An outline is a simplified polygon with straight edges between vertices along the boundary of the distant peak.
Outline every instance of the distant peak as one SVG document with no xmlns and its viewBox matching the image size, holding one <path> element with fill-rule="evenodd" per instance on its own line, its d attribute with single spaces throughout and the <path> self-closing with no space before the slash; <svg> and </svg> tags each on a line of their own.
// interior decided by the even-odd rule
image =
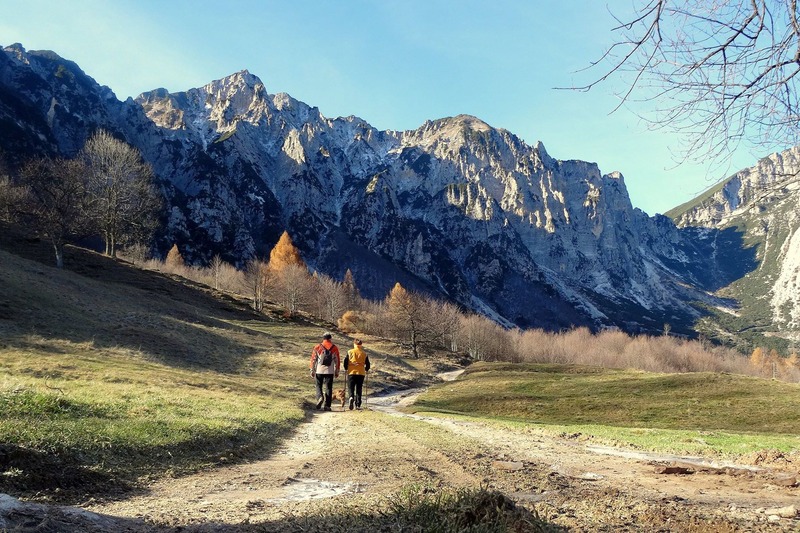
<svg viewBox="0 0 800 533">
<path fill-rule="evenodd" d="M 143 93 L 143 96 L 151 96 L 159 98 L 167 98 L 170 94 L 167 88 L 157 88 L 147 92 Z"/>
<path fill-rule="evenodd" d="M 241 84 L 248 87 L 253 88 L 259 85 L 263 85 L 262 81 L 256 76 L 252 74 L 246 69 L 239 71 L 215 81 L 208 85 L 223 84 L 227 85 L 230 84 Z"/>
<path fill-rule="evenodd" d="M 22 44 L 20 43 L 14 43 L 12 44 L 7 46 L 3 48 L 4 51 L 9 52 L 25 53 L 26 51 Z"/>
<path fill-rule="evenodd" d="M 466 114 L 460 114 L 453 117 L 448 117 L 433 122 L 432 124 L 447 127 L 454 127 L 452 126 L 475 131 L 489 131 L 493 129 L 492 127 L 482 120 L 474 116 Z"/>
<path fill-rule="evenodd" d="M 473 129 L 484 130 L 493 129 L 486 122 L 474 116 L 466 114 L 460 114 L 453 119 Z"/>
<path fill-rule="evenodd" d="M 28 54 L 25 48 L 19 43 L 14 43 L 14 44 L 7 46 L 3 48 L 3 52 L 9 56 L 19 61 L 27 63 L 28 61 Z"/>
</svg>

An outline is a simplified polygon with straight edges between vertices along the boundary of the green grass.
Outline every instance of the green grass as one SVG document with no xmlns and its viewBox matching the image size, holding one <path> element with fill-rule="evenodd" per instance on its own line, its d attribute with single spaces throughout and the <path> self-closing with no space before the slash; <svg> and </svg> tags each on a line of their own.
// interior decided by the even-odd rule
<svg viewBox="0 0 800 533">
<path fill-rule="evenodd" d="M 46 264 L 0 250 L 0 413 L 0 492 L 72 503 L 91 496 L 111 496 L 149 478 L 180 474 L 269 452 L 305 417 L 304 406 L 314 393 L 307 376 L 307 353 L 322 328 L 282 321 L 253 313 L 245 303 L 154 273 L 144 272 L 87 252 L 70 248 L 72 270 L 58 271 Z M 34 259 L 36 248 L 26 249 Z"/>
<path fill-rule="evenodd" d="M 675 452 L 709 452 L 729 454 L 742 454 L 765 448 L 784 450 L 800 449 L 800 412 L 796 409 L 800 398 L 798 385 L 749 377 L 707 373 L 685 374 L 658 374 L 635 371 L 559 365 L 517 365 L 481 363 L 472 366 L 461 379 L 432 388 L 418 399 L 411 409 L 484 418 L 521 427 L 545 428 L 551 432 L 595 438 L 600 441 L 632 445 L 644 449 Z"/>
<path fill-rule="evenodd" d="M 304 417 L 302 402 L 306 391 L 282 385 L 278 375 L 226 375 L 211 371 L 200 372 L 108 354 L 99 355 L 79 349 L 72 351 L 62 344 L 63 353 L 55 354 L 4 350 L 0 354 L 0 448 L 12 451 L 14 477 L 0 475 L 0 485 L 31 492 L 65 484 L 80 492 L 96 490 L 96 478 L 80 474 L 90 471 L 125 485 L 135 484 L 139 478 L 185 473 L 209 466 L 246 458 L 256 452 L 268 452 Z M 48 478 L 38 471 L 43 468 L 57 468 Z M 61 469 L 67 469 L 66 480 L 58 474 Z M 37 486 L 37 479 L 46 486 Z"/>
</svg>

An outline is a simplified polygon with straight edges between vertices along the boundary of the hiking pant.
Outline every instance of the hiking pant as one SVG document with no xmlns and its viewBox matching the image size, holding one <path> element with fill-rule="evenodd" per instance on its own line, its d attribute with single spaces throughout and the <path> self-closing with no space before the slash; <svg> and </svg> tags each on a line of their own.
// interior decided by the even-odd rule
<svg viewBox="0 0 800 533">
<path fill-rule="evenodd" d="M 349 394 L 349 398 L 355 398 L 355 403 L 356 407 L 361 407 L 362 401 L 362 390 L 365 377 L 364 375 L 348 375 Z"/>
<path fill-rule="evenodd" d="M 325 404 L 324 402 L 325 407 L 331 408 L 334 374 L 316 374 L 316 385 L 317 401 L 324 396 Z M 325 387 L 325 393 L 323 396 L 323 383 Z"/>
</svg>

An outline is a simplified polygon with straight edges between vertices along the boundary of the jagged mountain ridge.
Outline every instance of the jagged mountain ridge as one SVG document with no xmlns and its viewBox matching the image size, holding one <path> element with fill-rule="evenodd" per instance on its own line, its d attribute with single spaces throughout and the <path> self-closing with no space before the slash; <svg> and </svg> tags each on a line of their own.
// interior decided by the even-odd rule
<svg viewBox="0 0 800 533">
<path fill-rule="evenodd" d="M 704 290 L 741 274 L 707 263 L 707 244 L 690 232 L 680 231 L 665 217 L 651 217 L 632 207 L 621 173 L 602 174 L 594 163 L 551 159 L 540 142 L 532 147 L 508 131 L 493 128 L 475 117 L 461 116 L 431 121 L 412 131 L 379 131 L 357 117 L 327 119 L 317 110 L 282 93 L 270 95 L 261 81 L 246 70 L 180 94 L 158 89 L 122 103 L 70 63 L 51 53 L 29 52 L 13 44 L 0 59 L 0 124 L 14 125 L 14 135 L 0 136 L 4 150 L 22 146 L 27 152 L 75 153 L 94 128 L 107 128 L 140 149 L 160 177 L 167 202 L 165 232 L 160 239 L 161 250 L 176 241 L 187 258 L 201 262 L 217 253 L 238 262 L 266 253 L 283 229 L 288 229 L 310 266 L 337 277 L 351 267 L 363 293 L 381 298 L 395 281 L 443 296 L 509 324 L 558 328 L 574 325 L 618 326 L 628 330 L 659 329 L 669 321 L 677 331 L 687 331 L 700 313 L 692 302 L 719 303 Z"/>
<path fill-rule="evenodd" d="M 763 341 L 763 335 L 776 336 L 796 342 L 800 331 L 800 234 L 800 147 L 793 147 L 782 152 L 769 155 L 752 167 L 737 172 L 694 200 L 668 213 L 680 227 L 694 227 L 717 231 L 736 231 L 741 233 L 746 247 L 752 250 L 757 267 L 727 287 L 724 294 L 741 301 L 741 307 L 735 314 L 721 313 L 713 327 L 722 330 L 720 334 L 731 337 L 745 333 L 756 342 Z"/>
</svg>

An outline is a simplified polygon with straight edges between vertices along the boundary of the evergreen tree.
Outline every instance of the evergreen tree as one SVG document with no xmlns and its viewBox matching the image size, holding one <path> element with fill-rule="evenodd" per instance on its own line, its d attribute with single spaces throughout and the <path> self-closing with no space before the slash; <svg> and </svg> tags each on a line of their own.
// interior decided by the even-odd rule
<svg viewBox="0 0 800 533">
<path fill-rule="evenodd" d="M 344 295 L 344 305 L 347 310 L 357 310 L 359 306 L 358 304 L 361 298 L 360 294 L 357 287 L 351 270 L 348 268 L 345 273 L 342 283 L 342 287 Z"/>
</svg>

